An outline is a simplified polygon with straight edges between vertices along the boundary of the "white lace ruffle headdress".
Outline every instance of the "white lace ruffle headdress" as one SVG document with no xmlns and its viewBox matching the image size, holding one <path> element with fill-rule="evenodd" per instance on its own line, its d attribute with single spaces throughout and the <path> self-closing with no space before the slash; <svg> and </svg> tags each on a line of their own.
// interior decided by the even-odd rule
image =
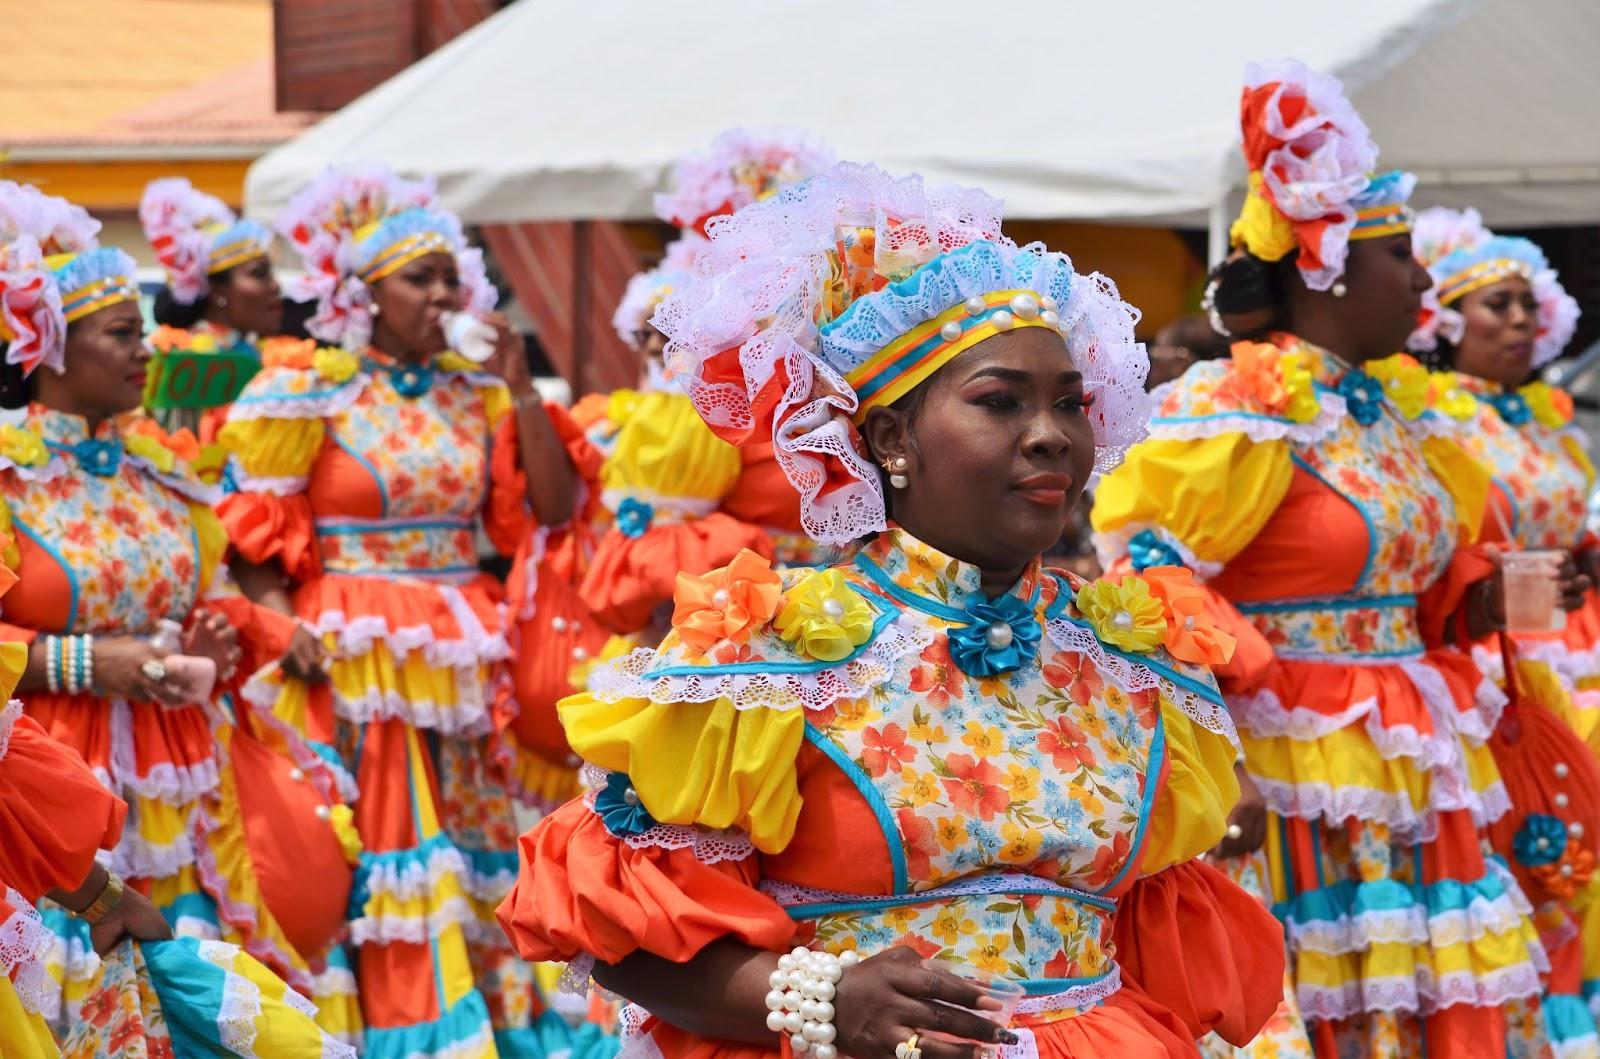
<svg viewBox="0 0 1600 1059">
<path fill-rule="evenodd" d="M 706 149 L 686 155 L 674 166 L 669 180 L 672 190 L 655 196 L 656 216 L 686 231 L 703 232 L 710 218 L 733 212 L 771 195 L 778 189 L 829 169 L 838 160 L 832 148 L 802 129 L 775 127 L 732 128 L 718 135 Z"/>
<path fill-rule="evenodd" d="M 156 180 L 145 187 L 138 213 L 147 240 L 166 271 L 173 298 L 181 304 L 192 305 L 204 298 L 209 288 L 209 277 L 270 252 L 274 233 L 256 220 L 241 220 L 219 199 L 196 189 L 184 178 L 175 177 Z"/>
<path fill-rule="evenodd" d="M 60 197 L 47 195 L 30 185 L 0 180 L 0 339 L 7 343 L 6 360 L 30 373 L 42 364 L 60 373 L 63 369 L 67 325 L 104 307 L 138 298 L 135 261 L 119 248 L 99 246 L 97 238 L 101 225 L 82 208 Z"/>
<path fill-rule="evenodd" d="M 1096 472 L 1108 472 L 1144 433 L 1148 360 L 1133 331 L 1139 312 L 1120 299 L 1112 282 L 1097 274 L 1078 275 L 1067 257 L 1035 243 L 1021 248 L 1001 234 L 999 201 L 976 189 L 926 184 L 918 175 L 896 178 L 874 167 L 842 163 L 830 171 L 708 225 L 709 240 L 688 280 L 660 304 L 652 321 L 668 337 L 667 366 L 690 379 L 689 391 L 707 425 L 732 443 L 772 440 L 777 459 L 800 494 L 802 523 L 811 538 L 841 544 L 885 528 L 886 510 L 878 470 L 868 459 L 856 425 L 870 407 L 895 401 L 963 350 L 1000 331 L 1018 327 L 1050 327 L 1062 334 L 1095 402 L 1090 411 L 1097 443 Z"/>
<path fill-rule="evenodd" d="M 706 241 L 704 237 L 690 231 L 668 245 L 661 261 L 653 268 L 636 273 L 629 281 L 612 319 L 613 326 L 620 339 L 631 347 L 637 342 L 639 333 L 647 326 L 656 307 L 676 286 L 683 282 Z"/>
<path fill-rule="evenodd" d="M 1436 207 L 1417 214 L 1413 236 L 1413 249 L 1436 283 L 1424 296 L 1422 323 L 1407 342 L 1414 351 L 1432 351 L 1440 339 L 1459 344 L 1465 328 L 1463 316 L 1452 306 L 1473 291 L 1516 275 L 1528 281 L 1539 307 L 1532 366 L 1539 369 L 1558 356 L 1572 338 L 1580 313 L 1576 300 L 1566 292 L 1539 246 L 1522 237 L 1498 236 L 1484 226 L 1477 210 Z"/>
<path fill-rule="evenodd" d="M 481 251 L 467 244 L 458 218 L 439 206 L 432 181 L 402 179 L 380 163 L 331 168 L 295 196 L 278 218 L 278 230 L 303 257 L 307 272 L 290 283 L 290 295 L 298 299 L 316 298 L 319 309 L 306 325 L 315 337 L 358 351 L 370 341 L 372 325 L 371 298 L 367 287 L 419 257 L 438 251 L 454 255 L 462 282 L 463 310 L 492 310 L 498 294 L 487 279 Z"/>
</svg>

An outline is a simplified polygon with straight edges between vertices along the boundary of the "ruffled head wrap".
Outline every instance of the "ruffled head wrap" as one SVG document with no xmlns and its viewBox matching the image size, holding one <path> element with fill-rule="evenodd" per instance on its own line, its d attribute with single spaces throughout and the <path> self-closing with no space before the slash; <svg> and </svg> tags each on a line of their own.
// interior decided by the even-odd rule
<svg viewBox="0 0 1600 1059">
<path fill-rule="evenodd" d="M 96 236 L 101 226 L 85 210 L 59 197 L 46 195 L 31 186 L 0 180 L 0 338 L 7 342 L 6 362 L 21 366 L 26 375 L 42 364 L 60 373 L 64 368 L 66 326 L 98 310 L 139 296 L 135 261 L 121 249 L 99 246 Z"/>
<path fill-rule="evenodd" d="M 625 344 L 632 346 L 649 322 L 656 307 L 677 286 L 682 283 L 706 241 L 703 236 L 690 232 L 669 244 L 662 259 L 656 267 L 635 274 L 629 281 L 612 319 L 617 334 Z"/>
<path fill-rule="evenodd" d="M 1248 65 L 1240 106 L 1243 151 L 1249 174 L 1246 201 L 1230 232 L 1231 244 L 1265 261 L 1278 261 L 1298 249 L 1297 265 L 1308 288 L 1327 291 L 1343 273 L 1350 239 L 1374 238 L 1409 230 L 1412 218 L 1406 204 L 1416 180 L 1410 174 L 1393 172 L 1371 177 L 1379 150 L 1336 79 L 1313 71 L 1294 60 Z"/>
<path fill-rule="evenodd" d="M 297 299 L 316 298 L 319 308 L 306 326 L 323 341 L 338 342 L 351 349 L 363 349 L 371 337 L 372 317 L 369 286 L 426 254 L 441 252 L 455 256 L 463 287 L 463 309 L 485 311 L 494 307 L 498 295 L 486 277 L 481 251 L 467 244 L 458 218 L 438 206 L 433 182 L 402 179 L 380 163 L 329 169 L 292 199 L 278 219 L 279 231 L 303 257 L 307 273 L 291 282 L 290 294 Z"/>
<path fill-rule="evenodd" d="M 1090 412 L 1097 444 L 1096 471 L 1109 471 L 1145 430 L 1147 357 L 1132 333 L 1139 315 L 1103 276 L 1076 274 L 1069 259 L 1038 244 L 1019 247 L 1001 233 L 999 201 L 978 190 L 925 184 L 917 175 L 897 179 L 874 167 L 846 164 L 708 225 L 709 240 L 686 283 L 664 299 L 652 322 L 668 336 L 667 367 L 689 379 L 689 390 L 704 421 L 731 443 L 772 440 L 777 459 L 800 494 L 802 525 L 819 542 L 844 543 L 885 527 L 886 510 L 877 469 L 869 462 L 857 427 L 870 408 L 898 400 L 963 351 L 1002 331 L 1028 326 L 1060 333 L 1096 402 Z"/>
<path fill-rule="evenodd" d="M 255 257 L 269 254 L 273 237 L 271 230 L 256 221 L 239 219 L 220 199 L 196 190 L 187 179 L 174 177 L 150 182 L 140 201 L 139 217 L 147 239 L 166 272 L 173 298 L 183 305 L 192 305 L 204 298 L 209 288 L 209 277 L 225 271 Z"/>
<path fill-rule="evenodd" d="M 1537 323 L 1532 364 L 1536 369 L 1555 359 L 1572 339 L 1580 313 L 1576 300 L 1565 291 L 1540 248 L 1526 238 L 1496 235 L 1484 226 L 1478 211 L 1435 207 L 1417 215 L 1413 239 L 1414 251 L 1434 278 L 1434 285 L 1424 296 L 1422 322 L 1408 342 L 1409 347 L 1422 353 L 1435 349 L 1440 339 L 1459 344 L 1465 329 L 1464 318 L 1454 306 L 1469 293 L 1516 275 L 1528 281 L 1538 306 Z"/>
<path fill-rule="evenodd" d="M 802 130 L 783 127 L 732 128 L 716 137 L 707 149 L 685 156 L 673 169 L 670 180 L 672 191 L 655 196 L 655 209 L 659 218 L 685 230 L 703 233 L 709 219 L 735 211 L 772 195 L 780 188 L 829 169 L 837 160 L 832 148 Z"/>
</svg>

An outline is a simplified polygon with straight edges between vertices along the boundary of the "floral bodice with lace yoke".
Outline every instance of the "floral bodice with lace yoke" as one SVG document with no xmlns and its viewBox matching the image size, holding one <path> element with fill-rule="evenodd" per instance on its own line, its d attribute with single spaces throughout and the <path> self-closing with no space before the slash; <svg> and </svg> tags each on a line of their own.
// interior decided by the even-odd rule
<svg viewBox="0 0 1600 1059">
<path fill-rule="evenodd" d="M 1112 936 L 1120 899 L 1137 879 L 1196 856 L 1216 841 L 1235 796 L 1232 729 L 1205 664 L 1228 653 L 1185 570 L 1086 584 L 1034 564 L 1011 590 L 991 598 L 981 590 L 980 571 L 892 528 L 839 568 L 777 572 L 751 552 L 709 576 L 680 578 L 673 631 L 658 650 L 641 650 L 592 675 L 588 693 L 566 700 L 561 712 L 574 748 L 589 762 L 590 793 L 534 830 L 526 877 L 549 870 L 540 890 L 580 874 L 579 860 L 683 851 L 704 871 L 736 866 L 754 893 L 745 899 L 780 924 L 799 922 L 818 947 L 871 952 L 896 943 L 1023 980 L 1057 1010 L 1090 1010 L 1116 990 L 1120 979 Z M 562 940 L 542 952 L 618 958 L 616 935 L 603 938 L 602 922 L 630 901 L 631 872 L 623 871 L 622 894 L 583 893 L 592 910 L 570 924 L 556 908 L 534 909 L 513 896 L 500 914 L 514 936 Z M 678 880 L 686 903 L 721 902 L 691 874 Z M 557 865 L 540 855 L 573 831 Z M 684 959 L 641 938 L 636 946 Z"/>
<path fill-rule="evenodd" d="M 198 479 L 164 436 L 151 424 L 147 432 L 105 421 L 91 433 L 84 419 L 34 404 L 20 425 L 0 426 L 0 488 L 18 550 L 13 566 L 21 581 L 5 598 L 4 611 L 8 623 L 43 632 L 112 634 L 149 632 L 160 619 L 185 620 L 221 557 L 225 539 L 209 507 L 219 494 Z"/>
</svg>

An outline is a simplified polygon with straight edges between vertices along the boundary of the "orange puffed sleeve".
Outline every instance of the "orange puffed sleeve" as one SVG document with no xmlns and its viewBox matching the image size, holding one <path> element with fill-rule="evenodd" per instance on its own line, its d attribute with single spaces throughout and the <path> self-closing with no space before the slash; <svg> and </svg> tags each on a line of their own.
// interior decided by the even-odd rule
<svg viewBox="0 0 1600 1059">
<path fill-rule="evenodd" d="M 227 531 L 231 547 L 245 559 L 258 565 L 276 559 L 287 576 L 296 581 L 308 580 L 321 574 L 320 557 L 317 547 L 310 501 L 304 493 L 283 496 L 265 493 L 240 492 L 227 495 L 217 506 L 217 513 Z"/>
<path fill-rule="evenodd" d="M 1446 570 L 1418 599 L 1418 616 L 1424 643 L 1433 648 L 1452 642 L 1463 644 L 1468 642 L 1464 620 L 1464 605 L 1468 591 L 1474 584 L 1493 576 L 1496 564 L 1491 555 L 1490 546 L 1478 544 L 1458 548 Z"/>
<path fill-rule="evenodd" d="M 1124 979 L 1136 983 L 1142 992 L 1183 1021 L 1193 1039 L 1214 1031 L 1227 1042 L 1242 1046 L 1252 1040 L 1281 1002 L 1285 962 L 1282 927 L 1267 908 L 1211 866 L 1191 860 L 1138 880 L 1120 901 L 1113 934 Z"/>
<path fill-rule="evenodd" d="M 536 524 L 528 508 L 527 477 L 521 464 L 514 414 L 503 414 L 495 429 L 491 455 L 491 483 L 489 499 L 484 515 L 485 530 L 496 549 L 505 556 L 515 554 Z M 557 404 L 545 402 L 544 409 L 578 479 L 593 489 L 602 460 L 601 454 L 585 438 L 583 431 L 566 410 Z"/>
<path fill-rule="evenodd" d="M 796 926 L 778 904 L 755 888 L 758 872 L 755 856 L 706 864 L 692 848 L 632 847 L 609 832 L 599 816 L 581 801 L 572 801 L 545 818 L 520 839 L 520 870 L 516 885 L 497 911 L 500 925 L 527 961 L 568 960 L 583 952 L 611 964 L 640 949 L 676 962 L 685 962 L 714 940 L 731 936 L 759 948 L 777 950 L 790 942 Z"/>
<path fill-rule="evenodd" d="M 50 738 L 30 717 L 17 716 L 10 729 L 9 744 L 0 760 L 0 877 L 34 903 L 51 888 L 74 889 L 81 885 L 93 866 L 96 850 L 113 847 L 120 837 L 128 806 L 100 784 L 76 752 Z M 6 721 L 0 717 L 0 734 L 5 731 Z"/>
</svg>

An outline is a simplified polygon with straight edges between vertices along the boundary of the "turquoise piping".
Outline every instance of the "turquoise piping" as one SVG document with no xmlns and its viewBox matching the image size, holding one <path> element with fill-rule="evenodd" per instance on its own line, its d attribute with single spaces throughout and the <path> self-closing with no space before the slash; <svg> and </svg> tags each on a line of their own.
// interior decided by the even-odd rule
<svg viewBox="0 0 1600 1059">
<path fill-rule="evenodd" d="M 1141 854 L 1157 788 L 1161 786 L 1162 772 L 1166 762 L 1167 749 L 1166 745 L 1164 711 L 1158 710 L 1156 716 L 1156 724 L 1148 759 L 1137 827 L 1130 846 L 1130 854 L 1114 879 L 1095 893 L 1103 895 L 1116 890 L 1124 881 L 1136 864 L 1142 860 Z"/>
<path fill-rule="evenodd" d="M 1038 996 L 1064 992 L 1070 989 L 1093 985 L 1106 979 L 1114 972 L 1108 971 L 1102 975 L 1079 978 L 1051 978 L 1023 979 L 1018 982 L 1022 987 L 1026 995 Z"/>
<path fill-rule="evenodd" d="M 63 627 L 64 632 L 72 629 L 75 625 L 81 592 L 79 582 L 75 572 L 58 551 L 20 520 L 13 517 L 13 523 L 21 533 L 52 558 L 62 570 L 68 581 L 70 590 L 68 615 Z"/>
<path fill-rule="evenodd" d="M 1356 588 L 1364 584 L 1371 570 L 1378 548 L 1378 538 L 1376 528 L 1364 507 L 1341 491 L 1307 463 L 1298 453 L 1291 453 L 1294 464 L 1346 501 L 1355 509 L 1363 521 L 1368 535 L 1368 548 L 1362 569 L 1356 581 Z"/>
<path fill-rule="evenodd" d="M 891 860 L 894 893 L 903 895 L 909 888 L 906 858 L 902 840 L 892 815 L 882 795 L 861 770 L 838 746 L 807 722 L 805 726 L 805 738 L 833 762 L 846 775 L 868 803 L 884 836 Z"/>
<path fill-rule="evenodd" d="M 937 618 L 965 625 L 971 624 L 972 618 L 967 612 L 927 598 L 902 587 L 894 582 L 883 568 L 862 554 L 858 554 L 855 561 L 856 566 L 887 594 L 904 605 Z M 1028 603 L 1029 607 L 1037 607 L 1043 580 L 1041 576 Z"/>
<path fill-rule="evenodd" d="M 1400 606 L 1415 607 L 1419 601 L 1414 594 L 1396 594 L 1380 596 L 1346 596 L 1289 601 L 1234 604 L 1237 610 L 1247 614 L 1276 614 L 1331 610 L 1350 610 Z"/>
<path fill-rule="evenodd" d="M 786 911 L 791 918 L 798 920 L 816 919 L 837 914 L 875 911 L 924 903 L 931 900 L 948 899 L 950 895 L 930 897 L 927 892 L 909 892 L 900 894 L 865 897 L 852 901 L 819 902 L 787 906 Z M 1109 912 L 1116 910 L 1116 901 L 1095 894 L 1046 884 L 1035 885 L 1021 883 L 995 894 L 1060 897 Z"/>
<path fill-rule="evenodd" d="M 360 464 L 369 474 L 372 478 L 379 491 L 383 516 L 386 517 L 389 509 L 389 496 L 384 482 L 372 463 L 362 455 L 354 450 L 334 433 L 330 432 L 330 436 L 336 445 L 345 453 Z"/>
<path fill-rule="evenodd" d="M 367 524 L 316 524 L 315 531 L 318 535 L 360 535 L 376 533 L 422 530 L 470 530 L 474 528 L 472 520 L 420 519 L 397 519 L 393 520 L 373 520 Z"/>
</svg>

